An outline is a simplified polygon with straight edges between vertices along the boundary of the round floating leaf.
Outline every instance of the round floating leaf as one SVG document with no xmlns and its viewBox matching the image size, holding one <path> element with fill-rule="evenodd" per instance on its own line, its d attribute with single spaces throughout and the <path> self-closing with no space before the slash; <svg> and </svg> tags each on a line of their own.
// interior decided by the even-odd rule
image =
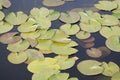
<svg viewBox="0 0 120 80">
<path fill-rule="evenodd" d="M 59 18 L 60 14 L 60 12 L 54 10 L 50 10 L 50 12 L 48 16 L 46 17 L 50 20 L 53 21 Z"/>
<path fill-rule="evenodd" d="M 95 37 L 90 37 L 86 39 L 80 39 L 81 41 L 85 43 L 94 42 L 95 41 Z"/>
<path fill-rule="evenodd" d="M 118 65 L 113 62 L 109 62 L 108 64 L 104 62 L 103 61 L 102 66 L 104 69 L 104 71 L 102 73 L 103 75 L 108 76 L 112 76 L 116 73 L 119 72 L 120 69 Z"/>
<path fill-rule="evenodd" d="M 27 61 L 25 63 L 29 64 L 31 62 L 35 60 L 45 59 L 44 58 L 44 56 L 41 52 L 34 49 L 28 49 L 25 51 L 23 52 L 26 53 L 28 57 Z"/>
<path fill-rule="evenodd" d="M 94 19 L 90 19 L 88 23 L 80 23 L 81 30 L 86 31 L 92 33 L 99 31 L 101 29 L 101 25 L 98 21 Z"/>
<path fill-rule="evenodd" d="M 112 36 L 108 38 L 105 43 L 107 47 L 113 51 L 118 52 L 120 52 L 120 36 Z"/>
<path fill-rule="evenodd" d="M 118 17 L 117 19 L 116 17 L 112 15 L 109 15 L 105 14 L 107 15 L 102 15 L 102 19 L 100 21 L 101 24 L 104 25 L 109 26 L 118 25 L 119 23 Z"/>
<path fill-rule="evenodd" d="M 10 24 L 6 22 L 1 21 L 0 24 L 0 34 L 7 32 L 13 29 L 13 25 Z"/>
<path fill-rule="evenodd" d="M 74 12 L 70 12 L 66 13 L 61 13 L 61 15 L 59 19 L 63 22 L 68 23 L 75 23 L 79 21 L 80 19 L 80 17 L 78 13 Z"/>
<path fill-rule="evenodd" d="M 77 33 L 76 36 L 78 39 L 86 39 L 90 37 L 92 35 L 88 32 L 84 31 L 81 31 Z"/>
<path fill-rule="evenodd" d="M 78 78 L 72 77 L 72 78 L 67 79 L 69 80 L 78 80 Z"/>
<path fill-rule="evenodd" d="M 40 40 L 39 38 L 38 43 L 35 47 L 41 50 L 52 50 L 50 48 L 53 42 L 50 40 Z"/>
<path fill-rule="evenodd" d="M 36 73 L 33 74 L 32 79 L 33 80 L 48 80 L 51 76 L 56 74 L 60 72 L 59 71 L 54 69 L 42 69 L 40 70 Z"/>
<path fill-rule="evenodd" d="M 120 27 L 118 26 L 114 26 L 112 27 L 102 27 L 101 31 L 100 29 L 100 34 L 106 38 L 108 38 L 115 35 L 120 35 Z"/>
<path fill-rule="evenodd" d="M 27 32 L 21 33 L 21 37 L 25 39 L 30 38 L 30 39 L 34 39 L 38 38 L 41 34 L 41 33 L 45 31 L 40 30 L 37 30 L 32 32 Z"/>
<path fill-rule="evenodd" d="M 35 31 L 37 29 L 38 25 L 33 25 L 35 24 L 35 20 L 31 18 L 30 17 L 27 21 L 27 22 L 24 23 L 19 26 L 18 29 L 19 32 L 28 32 Z"/>
<path fill-rule="evenodd" d="M 111 80 L 120 80 L 120 72 L 115 73 L 112 77 Z"/>
<path fill-rule="evenodd" d="M 35 60 L 30 63 L 27 67 L 30 72 L 35 73 L 40 71 L 41 70 L 51 69 L 58 70 L 60 69 L 60 67 L 57 63 L 58 60 L 53 58 L 45 58 L 42 60 Z"/>
<path fill-rule="evenodd" d="M 53 45 L 52 43 L 51 49 L 55 54 L 59 54 L 68 55 L 75 54 L 78 50 L 74 48 L 68 47 L 66 44 L 66 46 L 59 43 L 54 43 Z"/>
<path fill-rule="evenodd" d="M 67 73 L 59 73 L 57 74 L 56 74 L 50 77 L 49 80 L 68 80 L 69 74 Z"/>
<path fill-rule="evenodd" d="M 28 41 L 31 47 L 35 47 L 38 43 L 36 39 L 27 38 L 26 40 Z"/>
<path fill-rule="evenodd" d="M 92 49 L 87 49 L 86 51 L 87 55 L 94 58 L 98 58 L 102 56 L 102 52 L 98 49 L 96 48 L 90 48 Z"/>
<path fill-rule="evenodd" d="M 84 48 L 91 48 L 96 44 L 93 42 L 84 42 L 80 41 L 80 46 Z"/>
<path fill-rule="evenodd" d="M 83 60 L 85 61 L 81 61 L 77 66 L 77 68 L 82 74 L 87 75 L 95 75 L 99 74 L 103 72 L 104 68 L 102 67 L 101 66 L 102 63 L 99 62 L 95 60 Z"/>
<path fill-rule="evenodd" d="M 15 13 L 13 12 L 9 13 L 5 18 L 5 20 L 9 23 L 14 25 L 18 25 L 23 23 L 27 20 L 28 16 L 24 13 L 20 11 Z"/>
<path fill-rule="evenodd" d="M 3 18 L 5 17 L 5 15 L 1 10 L 0 13 L 0 21 L 4 19 Z"/>
<path fill-rule="evenodd" d="M 65 24 L 61 26 L 60 29 L 66 33 L 68 35 L 73 35 L 77 33 L 80 29 L 80 27 L 76 24 L 77 25 Z"/>
<path fill-rule="evenodd" d="M 28 59 L 26 58 L 28 58 L 26 53 L 22 52 L 18 53 L 10 53 L 8 56 L 8 61 L 14 64 L 18 64 L 22 63 Z"/>
<path fill-rule="evenodd" d="M 99 1 L 99 3 L 94 5 L 97 9 L 103 10 L 110 11 L 116 8 L 117 8 L 117 4 L 115 2 L 111 1 Z"/>
<path fill-rule="evenodd" d="M 25 40 L 21 40 L 17 42 L 12 44 L 9 44 L 7 47 L 8 50 L 14 52 L 20 52 L 26 50 L 29 46 L 29 42 Z"/>
<path fill-rule="evenodd" d="M 2 7 L 8 8 L 12 5 L 11 4 L 10 0 L 0 0 L 0 9 L 2 9 Z"/>
<path fill-rule="evenodd" d="M 33 8 L 30 12 L 31 16 L 35 18 L 36 19 L 40 16 L 44 16 L 44 17 L 48 16 L 49 12 L 49 10 L 47 8 L 43 7 L 39 8 L 41 9 L 37 8 Z"/>
<path fill-rule="evenodd" d="M 43 4 L 46 6 L 53 7 L 62 5 L 66 2 L 65 1 L 61 0 L 43 0 Z"/>
<path fill-rule="evenodd" d="M 15 43 L 21 40 L 21 37 L 19 36 L 14 36 L 19 33 L 18 32 L 10 32 L 6 33 L 0 36 L 0 42 L 4 44 L 10 44 Z"/>
<path fill-rule="evenodd" d="M 74 58 L 68 58 L 68 56 L 56 56 L 58 57 L 54 57 L 57 59 L 58 59 L 58 60 L 57 64 L 60 65 L 60 69 L 63 70 L 70 69 L 68 68 L 74 67 L 72 66 L 76 63 L 75 62 Z"/>
</svg>

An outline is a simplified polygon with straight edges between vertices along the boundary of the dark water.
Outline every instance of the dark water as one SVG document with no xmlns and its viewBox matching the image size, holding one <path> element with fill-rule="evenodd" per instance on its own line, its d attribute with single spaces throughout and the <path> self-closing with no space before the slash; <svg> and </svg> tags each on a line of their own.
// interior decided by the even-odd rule
<svg viewBox="0 0 120 80">
<path fill-rule="evenodd" d="M 28 66 L 25 64 L 15 65 L 8 62 L 7 57 L 7 56 L 9 53 L 10 52 L 6 50 L 6 45 L 0 44 L 0 80 L 31 80 L 32 73 L 31 75 L 30 71 L 29 73 L 26 68 Z M 43 1 L 41 0 L 9 0 L 12 2 L 12 6 L 8 9 L 5 9 L 4 12 L 6 13 L 11 12 L 22 11 L 28 14 L 29 14 L 29 11 L 34 7 L 39 7 L 39 8 L 43 6 L 41 2 Z M 76 0 L 73 2 L 68 2 L 61 6 L 53 8 L 49 8 L 52 9 L 54 9 L 60 11 L 60 12 L 65 11 L 67 11 L 74 8 L 79 8 L 92 7 L 94 3 L 95 3 L 99 0 Z M 78 80 L 96 80 L 96 77 L 98 76 L 85 76 L 78 72 L 76 68 L 76 65 L 74 67 L 68 70 L 62 72 L 66 72 L 70 73 L 70 76 L 77 77 L 80 79 Z M 105 61 L 107 62 L 112 61 L 116 63 L 120 66 L 120 54 L 116 53 L 111 52 L 113 53 L 108 56 L 103 58 L 97 59 L 99 61 Z M 80 59 L 75 63 L 77 64 L 79 62 L 83 60 L 89 59 L 93 59 L 89 57 L 85 54 L 85 49 L 79 46 L 76 48 L 80 51 L 76 54 Z M 98 34 L 100 33 L 94 33 L 96 34 L 92 34 L 96 39 L 95 43 L 96 43 L 95 47 L 103 46 L 105 41 L 105 39 Z M 52 28 L 56 28 L 60 26 L 62 24 L 59 22 L 55 21 L 54 23 L 53 21 Z M 78 42 L 80 41 L 78 40 L 74 37 L 71 38 Z M 16 31 L 16 29 L 12 30 L 15 31 Z"/>
</svg>

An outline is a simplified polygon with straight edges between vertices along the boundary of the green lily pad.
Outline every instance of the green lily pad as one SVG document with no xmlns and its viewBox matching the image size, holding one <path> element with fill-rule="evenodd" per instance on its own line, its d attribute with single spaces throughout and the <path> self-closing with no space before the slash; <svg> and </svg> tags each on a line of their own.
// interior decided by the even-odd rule
<svg viewBox="0 0 120 80">
<path fill-rule="evenodd" d="M 4 44 L 10 44 L 15 43 L 21 40 L 21 37 L 19 36 L 14 36 L 19 33 L 18 32 L 10 32 L 6 33 L 0 36 L 0 42 Z"/>
<path fill-rule="evenodd" d="M 68 35 L 73 35 L 77 33 L 80 29 L 80 27 L 76 24 L 77 25 L 65 24 L 61 26 L 60 29 L 66 33 Z"/>
<path fill-rule="evenodd" d="M 21 40 L 17 42 L 12 44 L 8 44 L 7 48 L 9 51 L 16 52 L 20 52 L 26 50 L 29 46 L 29 42 L 25 40 Z"/>
<path fill-rule="evenodd" d="M 37 72 L 33 74 L 32 79 L 33 80 L 48 80 L 51 76 L 56 74 L 60 72 L 60 71 L 53 69 L 42 69 Z"/>
<path fill-rule="evenodd" d="M 108 76 L 112 76 L 116 73 L 119 72 L 120 69 L 118 65 L 113 62 L 109 62 L 108 64 L 104 62 L 103 61 L 102 65 L 104 69 L 104 71 L 102 73 L 103 75 Z"/>
<path fill-rule="evenodd" d="M 97 9 L 108 11 L 110 11 L 116 8 L 117 8 L 117 4 L 113 1 L 99 1 L 99 3 L 94 5 Z"/>
<path fill-rule="evenodd" d="M 33 25 L 35 24 L 35 20 L 31 18 L 29 18 L 26 22 L 22 24 L 18 27 L 18 31 L 21 32 L 28 32 L 35 31 L 37 29 L 38 25 Z"/>
<path fill-rule="evenodd" d="M 75 23 L 79 21 L 80 19 L 80 17 L 78 13 L 74 12 L 70 12 L 66 13 L 61 13 L 61 15 L 59 19 L 63 22 L 66 23 Z"/>
<path fill-rule="evenodd" d="M 60 69 L 63 70 L 70 69 L 68 68 L 74 67 L 72 66 L 76 63 L 75 62 L 74 58 L 68 58 L 68 56 L 64 55 L 63 56 L 59 56 L 55 57 L 57 60 L 58 58 L 58 60 L 57 64 L 60 65 Z"/>
<path fill-rule="evenodd" d="M 115 73 L 112 77 L 111 80 L 120 80 L 120 72 Z"/>
<path fill-rule="evenodd" d="M 41 70 L 51 69 L 58 70 L 60 69 L 60 67 L 57 63 L 58 60 L 53 58 L 49 58 L 47 57 L 42 60 L 35 60 L 30 63 L 27 67 L 28 70 L 33 73 L 39 72 Z"/>
<path fill-rule="evenodd" d="M 60 16 L 60 12 L 53 10 L 49 10 L 50 12 L 48 16 L 47 17 L 48 19 L 52 21 L 57 20 Z"/>
<path fill-rule="evenodd" d="M 1 21 L 0 24 L 0 34 L 7 32 L 13 29 L 13 25 L 10 24 L 6 22 Z"/>
<path fill-rule="evenodd" d="M 59 73 L 57 74 L 56 74 L 50 77 L 48 80 L 68 80 L 69 74 L 67 73 Z"/>
<path fill-rule="evenodd" d="M 108 38 L 112 36 L 117 35 L 119 36 L 120 34 L 120 27 L 118 26 L 114 26 L 112 27 L 102 27 L 102 30 L 101 28 L 100 33 L 103 37 Z"/>
<path fill-rule="evenodd" d="M 67 79 L 69 80 L 80 80 L 78 78 L 72 77 L 72 78 Z"/>
<path fill-rule="evenodd" d="M 0 21 L 4 19 L 3 18 L 5 17 L 5 15 L 1 10 L 0 13 Z"/>
<path fill-rule="evenodd" d="M 102 19 L 100 21 L 101 24 L 107 26 L 112 26 L 120 24 L 119 23 L 118 17 L 117 19 L 116 17 L 112 15 L 109 15 L 105 14 L 107 15 L 102 15 Z"/>
<path fill-rule="evenodd" d="M 5 18 L 5 20 L 9 23 L 13 25 L 18 25 L 24 23 L 27 19 L 28 17 L 24 12 L 20 11 L 15 13 L 13 12 L 9 13 Z"/>
<path fill-rule="evenodd" d="M 111 50 L 116 52 L 120 52 L 120 36 L 112 36 L 108 38 L 107 39 L 105 43 L 107 47 Z"/>
<path fill-rule="evenodd" d="M 27 38 L 26 40 L 28 41 L 31 47 L 35 47 L 38 43 L 36 39 Z"/>
<path fill-rule="evenodd" d="M 66 2 L 65 1 L 61 0 L 43 0 L 43 4 L 46 6 L 53 7 L 62 5 Z"/>
<path fill-rule="evenodd" d="M 92 35 L 88 32 L 84 31 L 79 31 L 76 35 L 77 38 L 80 39 L 86 39 L 90 37 Z"/>
<path fill-rule="evenodd" d="M 95 75 L 99 74 L 103 72 L 104 68 L 102 67 L 101 66 L 102 63 L 99 62 L 95 60 L 83 60 L 85 61 L 81 61 L 77 66 L 77 68 L 82 74 L 87 75 Z"/>
<path fill-rule="evenodd" d="M 21 53 L 10 53 L 8 56 L 8 61 L 14 64 L 18 64 L 22 63 L 27 60 L 28 57 L 26 56 L 28 55 L 23 52 L 19 52 Z"/>
</svg>

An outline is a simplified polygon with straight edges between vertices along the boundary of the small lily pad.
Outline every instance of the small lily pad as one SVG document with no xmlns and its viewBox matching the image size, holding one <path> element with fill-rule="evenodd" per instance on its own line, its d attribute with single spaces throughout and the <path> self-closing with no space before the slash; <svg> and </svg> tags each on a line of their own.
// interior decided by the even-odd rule
<svg viewBox="0 0 120 80">
<path fill-rule="evenodd" d="M 108 64 L 104 62 L 103 61 L 102 65 L 104 69 L 104 71 L 102 73 L 103 75 L 108 76 L 112 76 L 116 73 L 119 72 L 120 69 L 118 65 L 113 62 L 109 62 Z"/>
<path fill-rule="evenodd" d="M 13 25 L 10 24 L 6 22 L 1 21 L 0 24 L 0 34 L 7 32 L 13 29 Z"/>
<path fill-rule="evenodd" d="M 2 7 L 8 8 L 12 5 L 11 4 L 10 0 L 0 0 L 0 9 L 2 9 Z"/>
<path fill-rule="evenodd" d="M 116 52 L 120 52 L 120 36 L 112 36 L 108 38 L 105 43 L 107 47 L 111 50 Z"/>
<path fill-rule="evenodd" d="M 8 61 L 14 64 L 18 64 L 22 63 L 27 60 L 28 57 L 26 56 L 28 55 L 23 52 L 19 52 L 21 53 L 10 53 L 8 56 Z"/>
<path fill-rule="evenodd" d="M 75 23 L 79 21 L 80 19 L 80 17 L 78 13 L 74 12 L 70 12 L 66 13 L 61 13 L 61 15 L 59 19 L 63 22 L 66 23 Z"/>
<path fill-rule="evenodd" d="M 68 35 L 73 35 L 77 33 L 80 29 L 80 27 L 76 24 L 77 25 L 65 24 L 61 26 L 60 29 L 66 33 Z"/>
<path fill-rule="evenodd" d="M 90 37 L 92 35 L 88 32 L 84 31 L 81 31 L 77 33 L 76 36 L 78 39 L 86 39 Z"/>
<path fill-rule="evenodd" d="M 5 20 L 9 23 L 13 25 L 18 25 L 24 23 L 27 19 L 28 17 L 24 12 L 20 11 L 15 13 L 13 12 L 9 13 L 5 18 Z"/>
<path fill-rule="evenodd" d="M 27 38 L 26 40 L 28 41 L 31 47 L 35 47 L 38 43 L 36 39 Z"/>
<path fill-rule="evenodd" d="M 78 78 L 74 77 L 70 78 L 67 80 L 80 80 Z"/>
<path fill-rule="evenodd" d="M 93 58 L 100 58 L 102 55 L 102 53 L 99 49 L 95 48 L 90 48 L 92 49 L 87 49 L 86 51 L 87 55 Z"/>
<path fill-rule="evenodd" d="M 81 41 L 85 43 L 94 42 L 95 41 L 95 37 L 90 37 L 86 39 L 80 39 Z"/>
<path fill-rule="evenodd" d="M 0 21 L 4 19 L 3 18 L 5 17 L 5 15 L 1 10 L 0 13 Z"/>
<path fill-rule="evenodd" d="M 1 36 L 0 37 L 0 42 L 4 44 L 10 44 L 15 43 L 21 40 L 21 37 L 19 36 L 14 36 L 19 33 L 17 32 L 9 32 L 7 33 L 6 33 Z"/>
<path fill-rule="evenodd" d="M 26 50 L 29 46 L 29 42 L 25 40 L 21 40 L 17 42 L 12 44 L 8 44 L 7 48 L 9 51 L 16 52 L 20 52 Z"/>
<path fill-rule="evenodd" d="M 108 11 L 110 11 L 116 8 L 117 8 L 117 4 L 115 2 L 111 1 L 99 1 L 99 3 L 94 5 L 97 9 Z M 111 5 L 112 5 L 112 6 L 111 7 Z"/>
<path fill-rule="evenodd" d="M 61 0 L 43 0 L 43 4 L 46 6 L 53 7 L 62 5 L 66 2 L 65 1 Z"/>
<path fill-rule="evenodd" d="M 99 74 L 103 72 L 104 68 L 102 67 L 101 66 L 102 63 L 99 62 L 95 60 L 83 60 L 85 61 L 81 61 L 77 66 L 77 68 L 82 74 L 87 75 L 95 75 Z"/>
</svg>

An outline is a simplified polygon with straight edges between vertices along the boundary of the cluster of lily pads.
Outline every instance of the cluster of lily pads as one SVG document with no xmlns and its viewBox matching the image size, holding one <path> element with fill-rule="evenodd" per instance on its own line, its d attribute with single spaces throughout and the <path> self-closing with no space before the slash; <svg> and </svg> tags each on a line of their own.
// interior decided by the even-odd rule
<svg viewBox="0 0 120 80">
<path fill-rule="evenodd" d="M 6 15 L 4 12 L 0 11 L 0 43 L 7 44 L 7 48 L 10 52 L 9 56 L 8 54 L 8 59 L 11 63 L 15 64 L 19 64 L 24 63 L 28 64 L 27 69 L 31 72 L 33 73 L 32 80 L 79 80 L 76 77 L 70 78 L 68 73 L 62 73 L 61 70 L 65 70 L 70 68 L 74 66 L 75 62 L 78 58 L 79 57 L 71 57 L 69 56 L 78 52 L 78 51 L 75 47 L 79 45 L 82 47 L 86 48 L 86 54 L 91 57 L 94 58 L 98 58 L 106 56 L 110 54 L 111 50 L 116 52 L 120 52 L 120 2 L 119 0 L 115 0 L 109 1 L 103 0 L 93 6 L 99 10 L 101 10 L 111 12 L 111 14 L 100 14 L 99 12 L 95 12 L 91 10 L 84 10 L 76 9 L 66 12 L 60 12 L 50 9 L 48 9 L 44 7 L 38 8 L 34 8 L 30 10 L 30 15 L 28 15 L 21 11 L 15 12 L 11 12 Z M 118 65 L 113 62 L 105 63 L 107 62 L 99 62 L 95 60 L 84 60 L 79 63 L 77 67 L 80 72 L 85 75 L 94 75 L 103 74 L 103 75 L 112 77 L 111 80 L 115 80 L 120 79 L 120 70 Z M 95 38 L 90 34 L 98 32 L 99 32 L 102 37 L 106 38 L 105 45 L 107 46 L 101 46 L 97 48 L 94 48 L 95 42 L 94 44 Z M 52 6 L 61 5 L 61 3 L 67 1 L 72 1 L 70 0 L 43 0 L 43 3 L 49 6 Z M 64 24 L 59 27 L 59 29 L 53 29 L 51 28 L 53 20 L 54 21 L 59 19 Z M 11 4 L 9 0 L 1 0 L 0 4 L 1 10 L 3 7 L 8 8 Z M 71 38 L 74 34 L 80 41 L 80 43 L 78 43 L 71 39 Z M 55 54 L 55 57 L 45 57 L 45 56 L 51 54 Z M 12 29 L 16 28 L 17 26 L 17 31 L 15 32 L 11 32 Z"/>
</svg>

